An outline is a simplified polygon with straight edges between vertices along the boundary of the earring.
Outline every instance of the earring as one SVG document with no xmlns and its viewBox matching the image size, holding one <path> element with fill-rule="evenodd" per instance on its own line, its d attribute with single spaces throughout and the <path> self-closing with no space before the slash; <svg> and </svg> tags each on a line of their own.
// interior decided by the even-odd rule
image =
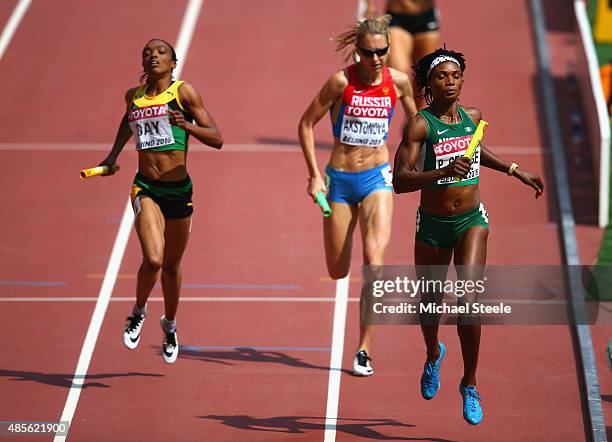
<svg viewBox="0 0 612 442">
<path fill-rule="evenodd" d="M 353 56 L 355 63 L 360 63 L 360 59 L 361 60 L 359 55 L 356 51 Z"/>
</svg>

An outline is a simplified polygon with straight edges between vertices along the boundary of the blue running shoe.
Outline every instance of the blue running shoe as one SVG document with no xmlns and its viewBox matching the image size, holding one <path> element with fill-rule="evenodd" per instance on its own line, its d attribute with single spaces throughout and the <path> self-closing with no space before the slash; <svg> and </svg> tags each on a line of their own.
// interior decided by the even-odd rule
<svg viewBox="0 0 612 442">
<path fill-rule="evenodd" d="M 446 351 L 444 345 L 439 341 L 440 355 L 434 364 L 428 361 L 425 361 L 423 373 L 421 379 L 421 394 L 424 399 L 429 400 L 435 396 L 440 387 L 440 381 L 439 372 L 441 363 Z"/>
<path fill-rule="evenodd" d="M 459 390 L 463 400 L 463 418 L 469 423 L 473 425 L 478 425 L 482 420 L 483 416 L 483 412 L 480 404 L 481 398 L 479 394 L 476 390 L 475 386 L 464 387 L 461 383 Z"/>
</svg>

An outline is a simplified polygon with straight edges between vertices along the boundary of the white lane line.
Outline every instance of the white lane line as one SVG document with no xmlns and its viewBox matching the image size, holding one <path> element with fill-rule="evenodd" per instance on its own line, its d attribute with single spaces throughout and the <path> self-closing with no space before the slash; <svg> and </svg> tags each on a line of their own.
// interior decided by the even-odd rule
<svg viewBox="0 0 612 442">
<path fill-rule="evenodd" d="M 1 60 L 14 35 L 18 27 L 31 3 L 31 0 L 20 0 L 15 7 L 0 36 L 0 58 Z"/>
<path fill-rule="evenodd" d="M 188 51 L 204 0 L 190 0 L 183 18 L 178 38 L 175 47 L 178 61 L 177 66 L 174 70 L 174 74 L 176 78 L 180 78 L 187 57 Z"/>
<path fill-rule="evenodd" d="M 367 11 L 367 4 L 366 0 L 358 0 L 357 2 L 357 6 L 356 17 L 358 21 L 361 21 L 365 19 L 365 15 Z"/>
<path fill-rule="evenodd" d="M 335 305 L 334 310 L 332 334 L 332 347 L 330 359 L 330 367 L 328 383 L 328 393 L 327 397 L 325 425 L 324 442 L 335 442 L 336 438 L 337 419 L 338 413 L 342 363 L 344 339 L 350 277 L 350 273 L 344 278 L 337 280 L 336 285 Z M 358 20 L 361 21 L 366 11 L 367 6 L 365 0 L 358 0 L 356 16 Z"/>
<path fill-rule="evenodd" d="M 108 143 L 39 143 L 33 142 L 31 143 L 24 142 L 20 143 L 0 143 L 0 151 L 100 151 L 107 152 L 109 148 Z M 281 143 L 277 144 L 267 143 L 238 143 L 236 144 L 223 144 L 223 151 L 250 152 L 281 152 L 296 153 L 303 154 L 298 144 Z M 190 145 L 189 155 L 204 153 L 216 153 L 216 151 L 203 149 L 203 145 L 196 141 L 192 141 Z"/>
<path fill-rule="evenodd" d="M 123 256 L 129 237 L 133 221 L 133 212 L 129 199 L 124 210 L 123 216 L 106 271 L 82 348 L 79 357 L 76 369 L 60 421 L 67 422 L 69 427 L 72 421 L 80 395 L 99 333 L 109 302 Z M 67 436 L 63 434 L 56 433 L 54 442 L 65 441 Z"/>
<path fill-rule="evenodd" d="M 594 150 L 595 156 L 599 156 L 599 169 L 598 174 L 599 202 L 598 219 L 599 227 L 603 228 L 607 226 L 609 221 L 609 200 L 610 188 L 609 184 L 610 162 L 610 146 L 611 134 L 608 118 L 607 101 L 604 95 L 604 90 L 601 84 L 598 60 L 588 16 L 585 0 L 574 0 L 574 10 L 579 32 L 581 36 L 580 40 L 587 62 L 586 68 L 595 106 L 589 105 L 592 111 L 587 113 L 589 121 L 597 121 L 600 143 Z M 583 96 L 587 95 L 583 90 Z M 590 142 L 595 143 L 596 139 Z M 594 111 L 596 115 L 592 116 Z"/>
<path fill-rule="evenodd" d="M 330 365 L 326 411 L 324 442 L 334 442 L 336 438 L 336 432 L 341 376 L 341 371 L 343 355 L 343 349 L 347 308 L 349 285 L 349 274 L 346 277 L 337 281 L 336 286 L 336 295 L 333 322 L 332 347 L 330 361 Z"/>
<path fill-rule="evenodd" d="M 334 302 L 337 298 L 327 297 L 181 297 L 181 302 Z M 95 297 L 0 297 L 0 302 L 94 302 L 100 299 Z M 112 297 L 109 302 L 134 302 L 134 296 L 130 297 Z M 158 302 L 164 301 L 163 297 L 150 297 L 147 301 Z M 347 302 L 359 302 L 359 298 L 348 298 Z"/>
<path fill-rule="evenodd" d="M 181 297 L 181 302 L 301 302 L 310 303 L 323 302 L 327 303 L 334 302 L 337 298 L 327 297 Z M 95 302 L 100 298 L 92 297 L 0 297 L 0 302 Z M 558 301 L 552 300 L 548 301 L 505 299 L 500 299 L 493 301 L 482 301 L 483 304 L 498 304 L 501 302 L 505 304 L 530 305 L 562 305 L 567 304 L 567 301 Z M 112 297 L 109 302 L 134 302 L 133 296 L 129 297 Z M 612 311 L 612 301 L 599 301 L 598 306 L 608 311 Z M 163 297 L 150 297 L 147 301 L 156 302 L 164 302 Z M 346 302 L 359 302 L 361 298 L 353 298 L 349 297 Z M 386 301 L 405 301 L 405 298 L 390 298 Z"/>
<path fill-rule="evenodd" d="M 30 143 L 25 142 L 21 143 L 0 143 L 0 151 L 108 151 L 108 143 L 38 143 L 34 142 Z M 234 144 L 223 144 L 223 151 L 248 152 L 277 152 L 296 153 L 303 154 L 298 144 L 286 143 L 236 143 Z M 536 156 L 550 155 L 550 149 L 533 146 L 503 146 L 487 145 L 488 148 L 497 154 L 510 154 Z M 202 153 L 217 154 L 214 150 L 199 149 L 200 145 L 195 139 L 192 144 L 195 148 L 189 152 L 191 156 L 193 154 L 197 155 Z"/>
<path fill-rule="evenodd" d="M 77 406 L 81 391 L 105 314 L 110 300 L 113 288 L 117 278 L 122 258 L 126 248 L 130 232 L 133 225 L 134 217 L 129 198 L 128 198 L 115 242 L 89 327 L 80 354 L 76 369 L 60 421 L 71 423 Z M 177 57 L 179 53 L 182 60 L 175 70 L 175 75 L 179 79 L 198 16 L 191 17 L 194 13 L 199 13 L 204 0 L 190 0 L 183 20 L 176 47 Z M 54 442 L 64 442 L 67 436 L 63 434 L 55 433 Z"/>
</svg>

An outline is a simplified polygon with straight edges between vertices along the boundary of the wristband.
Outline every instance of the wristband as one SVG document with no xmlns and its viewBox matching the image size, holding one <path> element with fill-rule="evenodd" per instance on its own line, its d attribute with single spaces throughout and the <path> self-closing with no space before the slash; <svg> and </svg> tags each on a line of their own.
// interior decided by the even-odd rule
<svg viewBox="0 0 612 442">
<path fill-rule="evenodd" d="M 507 173 L 507 175 L 512 176 L 515 170 L 519 167 L 517 163 L 512 162 Z"/>
</svg>

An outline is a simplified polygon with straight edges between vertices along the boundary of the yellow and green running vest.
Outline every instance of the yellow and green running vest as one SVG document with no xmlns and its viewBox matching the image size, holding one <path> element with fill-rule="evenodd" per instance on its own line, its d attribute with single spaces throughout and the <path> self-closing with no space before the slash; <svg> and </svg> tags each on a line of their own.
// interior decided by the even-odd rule
<svg viewBox="0 0 612 442">
<path fill-rule="evenodd" d="M 128 121 L 136 139 L 136 149 L 154 151 L 187 150 L 189 134 L 179 127 L 170 124 L 169 117 L 169 110 L 181 111 L 184 115 L 186 121 L 193 122 L 193 117 L 182 105 L 179 98 L 178 89 L 184 81 L 174 81 L 169 87 L 158 95 L 151 97 L 146 95 L 147 84 L 142 85 L 136 91 L 132 99 L 132 104 L 128 114 Z"/>
</svg>

